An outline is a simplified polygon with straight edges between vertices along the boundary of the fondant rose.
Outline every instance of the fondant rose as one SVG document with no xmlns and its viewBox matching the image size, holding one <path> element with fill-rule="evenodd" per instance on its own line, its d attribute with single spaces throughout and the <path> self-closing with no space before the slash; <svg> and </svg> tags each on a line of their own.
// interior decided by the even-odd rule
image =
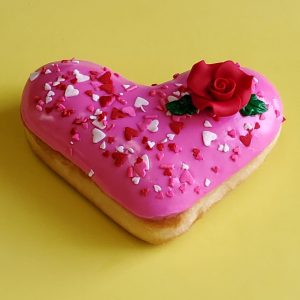
<svg viewBox="0 0 300 300">
<path fill-rule="evenodd" d="M 192 98 L 193 103 L 198 109 L 202 110 L 206 108 L 210 108 L 216 116 L 220 117 L 233 115 L 241 109 L 249 102 L 251 95 L 251 89 L 253 76 L 248 75 L 240 69 L 238 65 L 231 61 L 226 61 L 222 63 L 207 64 L 202 60 L 193 66 L 189 74 L 187 81 L 187 86 Z"/>
</svg>

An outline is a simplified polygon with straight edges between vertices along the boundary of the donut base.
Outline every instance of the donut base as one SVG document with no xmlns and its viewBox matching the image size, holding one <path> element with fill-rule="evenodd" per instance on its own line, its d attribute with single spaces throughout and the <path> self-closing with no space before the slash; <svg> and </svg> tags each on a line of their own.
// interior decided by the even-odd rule
<svg viewBox="0 0 300 300">
<path fill-rule="evenodd" d="M 62 177 L 77 190 L 114 221 L 133 235 L 151 244 L 160 244 L 176 237 L 187 231 L 196 220 L 214 204 L 223 198 L 226 193 L 237 186 L 240 182 L 247 178 L 264 160 L 267 155 L 276 143 L 280 132 L 268 147 L 264 151 L 238 172 L 233 175 L 229 179 L 205 196 L 201 198 L 191 207 L 185 211 L 176 215 L 155 220 L 141 218 L 136 216 L 124 208 L 100 190 L 100 188 L 81 170 L 70 161 L 54 150 L 32 133 L 29 129 L 25 128 L 26 135 L 30 145 L 35 154 L 42 160 L 52 169 Z"/>
</svg>

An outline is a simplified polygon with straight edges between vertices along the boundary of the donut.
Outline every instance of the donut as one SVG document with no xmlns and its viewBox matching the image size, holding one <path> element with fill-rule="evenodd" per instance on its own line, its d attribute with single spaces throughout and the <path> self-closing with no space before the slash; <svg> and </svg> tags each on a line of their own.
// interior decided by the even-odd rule
<svg viewBox="0 0 300 300">
<path fill-rule="evenodd" d="M 147 86 L 135 83 L 106 67 L 87 61 L 69 59 L 46 64 L 31 73 L 23 91 L 21 106 L 21 116 L 29 143 L 35 154 L 110 218 L 136 237 L 153 244 L 163 243 L 186 232 L 197 219 L 230 190 L 247 177 L 260 165 L 277 141 L 284 120 L 280 98 L 272 84 L 263 76 L 230 60 L 211 64 L 202 60 L 193 65 L 189 71 L 175 74 L 166 82 Z"/>
</svg>

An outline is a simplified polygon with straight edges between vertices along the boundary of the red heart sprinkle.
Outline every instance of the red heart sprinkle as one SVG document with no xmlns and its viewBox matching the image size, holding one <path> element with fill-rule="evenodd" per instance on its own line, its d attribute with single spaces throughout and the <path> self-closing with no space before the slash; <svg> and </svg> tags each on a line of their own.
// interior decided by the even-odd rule
<svg viewBox="0 0 300 300">
<path fill-rule="evenodd" d="M 177 122 L 175 121 L 169 124 L 169 125 L 171 129 L 175 134 L 179 134 L 182 129 L 184 125 L 184 123 L 182 122 Z"/>
<path fill-rule="evenodd" d="M 139 133 L 138 132 L 138 131 L 134 129 L 129 127 L 125 127 L 124 135 L 126 140 L 128 141 L 132 140 L 133 137 L 137 137 Z"/>
<path fill-rule="evenodd" d="M 124 113 L 120 110 L 116 108 L 113 108 L 111 114 L 111 119 L 114 120 L 115 120 L 119 118 L 123 118 L 128 116 L 128 114 Z"/>
<path fill-rule="evenodd" d="M 97 78 L 99 82 L 100 82 L 104 84 L 111 84 L 112 82 L 111 78 L 111 74 L 109 71 L 105 73 L 104 74 Z"/>
<path fill-rule="evenodd" d="M 113 101 L 113 97 L 111 96 L 101 96 L 99 100 L 100 103 L 102 107 L 105 107 L 110 105 Z"/>
<path fill-rule="evenodd" d="M 113 92 L 113 85 L 111 84 L 102 84 L 104 85 L 100 86 L 100 90 L 102 90 L 109 94 L 112 94 Z"/>
<path fill-rule="evenodd" d="M 240 136 L 239 138 L 242 143 L 247 147 L 250 146 L 252 138 L 252 135 L 250 130 L 245 136 Z"/>
</svg>

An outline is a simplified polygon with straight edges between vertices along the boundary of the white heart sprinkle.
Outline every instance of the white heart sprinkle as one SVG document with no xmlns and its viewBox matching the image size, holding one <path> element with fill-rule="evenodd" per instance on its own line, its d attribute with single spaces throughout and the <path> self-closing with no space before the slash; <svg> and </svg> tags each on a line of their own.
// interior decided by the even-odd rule
<svg viewBox="0 0 300 300">
<path fill-rule="evenodd" d="M 92 115 L 91 114 L 89 118 L 92 120 L 96 120 L 98 118 L 96 116 Z"/>
<path fill-rule="evenodd" d="M 65 91 L 65 97 L 69 97 L 76 96 L 79 94 L 79 90 L 74 88 L 73 85 L 68 85 Z"/>
<path fill-rule="evenodd" d="M 94 171 L 91 169 L 88 174 L 89 177 L 92 177 L 94 175 Z"/>
<path fill-rule="evenodd" d="M 180 91 L 176 91 L 172 93 L 174 94 L 172 95 L 178 96 L 179 98 L 180 94 Z"/>
<path fill-rule="evenodd" d="M 157 132 L 158 130 L 159 121 L 156 119 L 154 120 L 152 120 L 150 124 L 147 126 L 147 129 L 152 132 Z"/>
<path fill-rule="evenodd" d="M 149 104 L 149 102 L 145 99 L 141 97 L 137 97 L 135 101 L 134 106 L 137 108 L 141 108 L 141 110 L 145 112 L 144 106 L 150 105 Z"/>
<path fill-rule="evenodd" d="M 76 76 L 77 82 L 84 82 L 89 80 L 91 78 L 87 75 L 82 74 L 77 70 L 75 69 L 73 72 L 74 75 Z"/>
<path fill-rule="evenodd" d="M 212 124 L 207 120 L 205 120 L 204 125 L 204 127 L 209 128 L 213 127 L 212 126 Z"/>
<path fill-rule="evenodd" d="M 104 139 L 106 136 L 106 134 L 102 131 L 100 129 L 94 128 L 92 132 L 93 138 L 93 143 L 97 143 Z"/>
<path fill-rule="evenodd" d="M 224 148 L 224 145 L 222 144 L 221 143 L 218 147 L 218 151 L 223 152 Z"/>
<path fill-rule="evenodd" d="M 171 134 L 167 134 L 167 138 L 172 141 L 174 139 L 175 135 L 176 134 L 169 133 Z"/>
<path fill-rule="evenodd" d="M 100 96 L 96 94 L 92 94 L 92 100 L 94 101 L 98 101 L 100 97 Z"/>
<path fill-rule="evenodd" d="M 106 149 L 106 142 L 104 141 L 100 144 L 100 148 L 104 150 Z"/>
<path fill-rule="evenodd" d="M 216 140 L 217 139 L 217 135 L 214 133 L 210 131 L 203 131 L 202 134 L 203 141 L 204 145 L 208 147 L 209 146 L 211 145 L 212 141 Z"/>
<path fill-rule="evenodd" d="M 39 74 L 40 76 L 40 71 L 36 71 L 38 72 L 34 72 L 30 74 L 30 78 L 29 76 L 30 81 L 34 81 L 37 77 L 38 79 Z"/>
<path fill-rule="evenodd" d="M 150 168 L 150 162 L 149 158 L 147 154 L 144 154 L 142 157 L 142 158 L 146 165 L 146 170 L 149 170 Z"/>
<path fill-rule="evenodd" d="M 153 187 L 156 193 L 157 191 L 157 193 L 160 192 L 162 190 L 160 186 L 158 185 L 153 185 Z"/>
<path fill-rule="evenodd" d="M 124 150 L 124 146 L 121 145 L 121 146 L 116 147 L 116 150 L 121 153 L 124 153 L 125 149 Z"/>
<path fill-rule="evenodd" d="M 130 152 L 132 154 L 135 152 L 133 148 L 128 148 L 128 150 L 127 148 L 128 152 Z"/>
<path fill-rule="evenodd" d="M 225 143 L 224 146 L 223 152 L 226 152 L 224 153 L 229 152 L 230 149 L 228 145 Z"/>
<path fill-rule="evenodd" d="M 137 185 L 137 183 L 138 185 L 140 181 L 140 177 L 137 176 L 132 178 L 132 182 Z"/>
<path fill-rule="evenodd" d="M 48 96 L 46 98 L 46 102 L 45 100 L 46 104 L 47 104 L 51 102 L 53 100 L 52 97 Z"/>
<path fill-rule="evenodd" d="M 183 162 L 181 168 L 184 170 L 189 170 L 189 165 L 184 163 Z"/>
<path fill-rule="evenodd" d="M 170 96 L 169 95 L 167 99 L 169 103 L 170 102 L 171 102 L 179 100 L 178 99 L 178 98 L 171 95 Z"/>
<path fill-rule="evenodd" d="M 125 90 L 126 90 L 131 87 L 129 86 L 131 85 L 126 84 L 124 84 L 122 85 Z"/>
<path fill-rule="evenodd" d="M 161 143 L 167 143 L 168 141 L 168 139 L 166 138 L 162 140 Z"/>
<path fill-rule="evenodd" d="M 49 74 L 53 72 L 49 69 L 46 69 L 45 74 Z"/>
<path fill-rule="evenodd" d="M 51 97 L 55 95 L 55 93 L 51 90 L 49 90 L 47 94 L 47 97 Z"/>
<path fill-rule="evenodd" d="M 253 128 L 251 124 L 249 123 L 245 123 L 244 125 L 244 129 L 247 130 L 252 130 Z"/>
<path fill-rule="evenodd" d="M 175 83 L 175 85 L 179 87 L 183 85 L 184 84 L 179 83 Z"/>
<path fill-rule="evenodd" d="M 209 187 L 211 183 L 211 180 L 207 178 L 206 178 L 204 183 L 205 187 Z"/>
<path fill-rule="evenodd" d="M 106 128 L 106 124 L 105 126 L 102 121 L 98 121 L 96 118 L 92 123 L 92 124 L 100 129 L 105 129 Z"/>
<path fill-rule="evenodd" d="M 155 142 L 151 141 L 148 141 L 147 143 L 148 145 L 151 149 L 155 146 Z"/>
<path fill-rule="evenodd" d="M 102 113 L 101 109 L 97 108 L 94 114 L 95 116 L 96 114 L 96 116 L 101 114 Z"/>
<path fill-rule="evenodd" d="M 46 83 L 45 82 L 44 89 L 47 91 L 51 90 L 51 88 L 50 84 Z"/>
</svg>

